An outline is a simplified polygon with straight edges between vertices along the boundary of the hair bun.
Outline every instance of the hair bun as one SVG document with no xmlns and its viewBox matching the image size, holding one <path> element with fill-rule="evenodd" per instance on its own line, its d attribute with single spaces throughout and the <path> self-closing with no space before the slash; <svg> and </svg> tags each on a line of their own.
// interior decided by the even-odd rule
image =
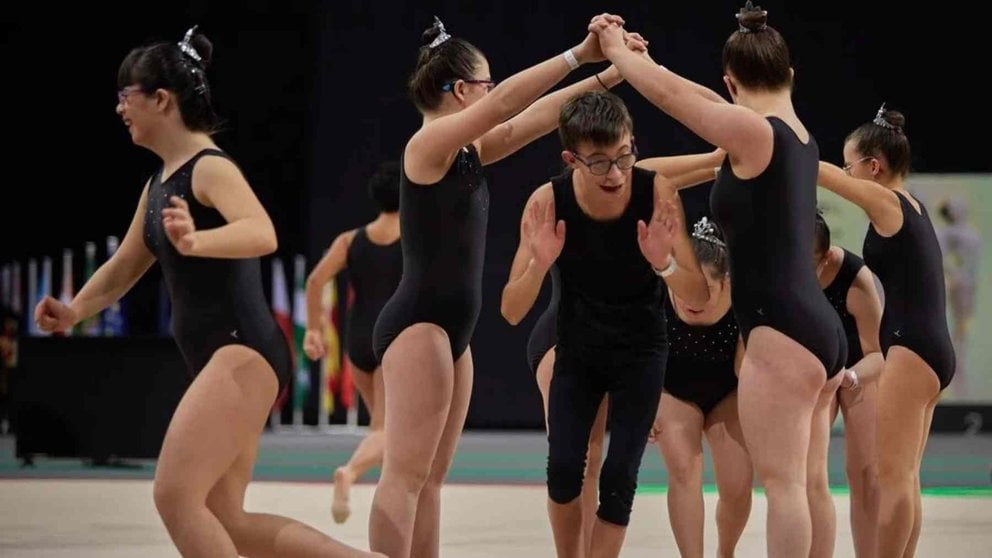
<svg viewBox="0 0 992 558">
<path fill-rule="evenodd" d="M 763 31 L 767 25 L 768 12 L 759 6 L 754 6 L 751 0 L 748 0 L 744 7 L 742 7 L 736 16 L 739 26 L 739 31 L 743 33 Z"/>
<path fill-rule="evenodd" d="M 205 69 L 210 66 L 212 59 L 213 47 L 212 43 L 204 34 L 196 33 L 191 40 L 191 44 L 201 56 L 200 65 Z"/>
<path fill-rule="evenodd" d="M 898 111 L 894 110 L 886 109 L 884 112 L 883 117 L 888 123 L 900 129 L 905 129 L 906 119 L 904 115 Z"/>
</svg>

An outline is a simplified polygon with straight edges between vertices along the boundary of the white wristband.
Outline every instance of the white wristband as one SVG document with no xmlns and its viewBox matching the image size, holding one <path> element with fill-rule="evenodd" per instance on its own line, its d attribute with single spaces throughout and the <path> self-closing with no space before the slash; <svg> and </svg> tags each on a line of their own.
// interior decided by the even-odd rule
<svg viewBox="0 0 992 558">
<path fill-rule="evenodd" d="M 563 54 L 563 56 L 570 69 L 573 70 L 577 69 L 580 65 L 573 52 L 572 49 L 567 49 Z"/>
<path fill-rule="evenodd" d="M 669 262 L 666 268 L 660 270 L 656 268 L 653 268 L 654 272 L 659 276 L 663 278 L 666 278 L 673 274 L 678 268 L 677 263 L 675 258 L 669 255 Z"/>
</svg>

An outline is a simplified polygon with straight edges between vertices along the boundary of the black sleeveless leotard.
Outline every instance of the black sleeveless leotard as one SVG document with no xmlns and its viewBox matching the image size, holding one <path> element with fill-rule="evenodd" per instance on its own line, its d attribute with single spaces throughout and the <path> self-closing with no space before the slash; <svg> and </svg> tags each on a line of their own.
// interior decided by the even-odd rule
<svg viewBox="0 0 992 558">
<path fill-rule="evenodd" d="M 381 312 L 375 326 L 374 345 L 376 355 L 380 360 L 391 343 L 405 328 L 418 323 L 433 323 L 447 332 L 453 359 L 458 360 L 468 347 L 481 309 L 483 264 L 485 252 L 489 204 L 489 194 L 480 159 L 474 145 L 470 144 L 458 153 L 448 172 L 438 183 L 428 186 L 414 184 L 402 172 L 400 187 L 400 215 L 403 261 L 403 273 L 398 287 Z"/>
<path fill-rule="evenodd" d="M 388 245 L 382 245 L 371 242 L 364 227 L 357 230 L 351 241 L 347 255 L 347 266 L 350 284 L 354 291 L 354 300 L 348 309 L 347 324 L 347 349 L 348 357 L 355 366 L 366 372 L 373 372 L 380 364 L 373 349 L 373 329 L 379 314 L 386 303 L 395 291 L 402 273 L 402 258 L 401 243 L 399 239 Z"/>
<path fill-rule="evenodd" d="M 745 180 L 735 177 L 728 158 L 723 165 L 711 193 L 712 212 L 725 237 L 729 252 L 733 307 L 745 344 L 752 329 L 759 326 L 768 326 L 784 334 L 802 345 L 821 361 L 829 378 L 839 372 L 846 361 L 846 342 L 840 320 L 821 290 L 814 268 L 810 262 L 810 248 L 813 244 L 819 152 L 813 136 L 805 145 L 785 122 L 776 117 L 768 117 L 774 137 L 773 154 L 767 168 L 757 177 Z"/>
<path fill-rule="evenodd" d="M 207 148 L 194 156 L 163 182 L 161 169 L 155 174 L 149 185 L 143 233 L 144 242 L 160 263 L 172 306 L 172 331 L 180 350 L 192 373 L 197 374 L 220 347 L 233 344 L 244 345 L 257 351 L 273 368 L 279 382 L 280 391 L 287 385 L 292 366 L 291 355 L 285 338 L 275 320 L 263 290 L 259 258 L 210 258 L 185 256 L 178 253 L 168 238 L 162 220 L 162 210 L 171 206 L 169 198 L 174 195 L 183 198 L 188 204 L 193 221 L 198 230 L 217 228 L 227 223 L 218 210 L 199 204 L 193 193 L 192 177 L 195 164 L 204 156 L 216 156 L 232 160 L 225 152 Z"/>
<path fill-rule="evenodd" d="M 849 291 L 857 275 L 864 266 L 864 261 L 855 254 L 844 249 L 844 255 L 841 266 L 832 282 L 822 290 L 840 318 L 845 334 L 848 349 L 845 367 L 850 368 L 864 357 L 856 321 L 847 308 L 847 300 Z"/>
<path fill-rule="evenodd" d="M 906 347 L 921 357 L 936 373 L 942 390 L 948 386 L 955 372 L 955 356 L 946 318 L 946 294 L 941 250 L 926 208 L 921 204 L 919 214 L 903 195 L 897 193 L 903 215 L 903 224 L 900 230 L 891 237 L 884 237 L 878 234 L 873 225 L 869 225 L 863 247 L 865 262 L 879 278 L 884 290 L 885 300 L 880 329 L 880 343 L 883 353 L 887 355 L 889 348 L 895 345 Z"/>
</svg>

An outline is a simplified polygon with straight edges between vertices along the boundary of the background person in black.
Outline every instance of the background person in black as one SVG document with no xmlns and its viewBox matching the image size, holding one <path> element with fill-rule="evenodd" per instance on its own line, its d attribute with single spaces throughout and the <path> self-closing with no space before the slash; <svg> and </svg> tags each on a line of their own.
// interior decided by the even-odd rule
<svg viewBox="0 0 992 558">
<path fill-rule="evenodd" d="M 386 397 L 386 446 L 383 469 L 372 504 L 369 534 L 372 547 L 396 558 L 439 555 L 440 489 L 454 454 L 466 416 L 472 387 L 473 370 L 470 343 L 481 306 L 482 277 L 490 194 L 481 167 L 500 160 L 554 129 L 561 103 L 575 94 L 618 83 L 615 68 L 535 100 L 582 63 L 603 60 L 596 38 L 590 32 L 578 46 L 519 73 L 496 86 L 483 53 L 463 39 L 451 37 L 439 22 L 425 32 L 416 67 L 409 81 L 410 94 L 423 117 L 422 127 L 408 140 L 401 161 L 401 221 L 404 277 L 381 313 L 374 330 L 376 354 L 381 358 Z M 631 48 L 645 48 L 634 33 L 625 37 Z M 613 16 L 604 20 L 621 22 Z"/>
<path fill-rule="evenodd" d="M 829 404 L 840 381 L 846 346 L 840 321 L 822 293 L 808 259 L 813 236 L 818 148 L 794 111 L 791 98 L 792 73 L 788 49 L 781 35 L 767 24 L 767 12 L 748 3 L 738 14 L 737 29 L 726 41 L 723 51 L 724 80 L 735 103 L 731 105 L 716 93 L 658 66 L 650 57 L 623 53 L 622 29 L 616 25 L 596 27 L 604 53 L 643 96 L 705 140 L 728 153 L 711 193 L 711 209 L 730 249 L 733 307 L 745 344 L 738 394 L 741 423 L 751 458 L 768 497 L 767 538 L 769 556 L 830 556 L 834 544 L 832 503 L 808 498 L 805 481 L 827 465 L 825 459 L 829 437 Z"/>
<path fill-rule="evenodd" d="M 922 522 L 919 470 L 937 400 L 953 378 L 956 359 L 948 327 L 942 253 L 926 208 L 906 191 L 903 183 L 910 170 L 910 147 L 905 131 L 905 117 L 899 112 L 885 109 L 883 104 L 873 120 L 859 127 L 848 136 L 843 149 L 844 169 L 821 161 L 818 183 L 864 209 L 870 221 L 863 248 L 864 261 L 880 280 L 885 298 L 878 340 L 885 359 L 878 386 L 877 437 L 880 493 L 878 533 L 878 557 L 914 556 Z"/>
<path fill-rule="evenodd" d="M 661 304 L 665 293 L 660 274 L 674 290 L 699 303 L 709 297 L 706 283 L 681 224 L 674 184 L 654 172 L 634 167 L 633 123 L 621 99 L 609 93 L 591 92 L 576 96 L 563 106 L 558 124 L 567 171 L 535 191 L 525 209 L 525 238 L 521 239 L 504 295 L 504 308 L 513 316 L 522 315 L 531 306 L 551 265 L 558 267 L 561 285 L 553 375 L 548 398 L 548 463 L 549 513 L 558 556 L 583 556 L 581 491 L 587 447 L 593 422 L 606 394 L 610 394 L 610 444 L 600 478 L 600 504 L 591 539 L 590 556 L 618 556 L 623 542 L 636 486 L 637 474 L 662 387 L 666 349 L 664 317 Z"/>
<path fill-rule="evenodd" d="M 304 340 L 304 350 L 309 358 L 317 360 L 326 354 L 324 330 L 327 326 L 327 318 L 322 309 L 322 294 L 326 283 L 346 268 L 349 272 L 349 283 L 354 292 L 354 299 L 347 309 L 346 342 L 346 358 L 350 364 L 355 384 L 369 412 L 370 418 L 369 430 L 345 465 L 337 468 L 334 474 L 334 495 L 331 512 L 336 523 L 343 523 L 350 514 L 349 496 L 352 484 L 372 467 L 381 464 L 384 445 L 383 417 L 384 413 L 383 375 L 379 373 L 380 363 L 373 351 L 373 327 L 383 306 L 396 289 L 402 273 L 399 216 L 399 167 L 396 161 L 381 164 L 369 181 L 369 193 L 380 212 L 377 218 L 360 228 L 338 234 L 327 252 L 310 273 L 306 282 L 307 328 Z"/>
<path fill-rule="evenodd" d="M 850 490 L 850 518 L 855 551 L 858 557 L 875 556 L 877 541 L 878 500 L 879 496 L 876 424 L 878 378 L 884 364 L 878 341 L 882 310 L 873 275 L 858 256 L 840 247 L 830 245 L 830 230 L 823 216 L 818 211 L 816 219 L 816 229 L 813 259 L 821 287 L 840 317 L 847 337 L 848 353 L 845 372 L 849 377 L 838 391 L 831 410 L 831 424 L 836 417 L 839 408 L 844 414 L 844 429 L 846 473 Z"/>
<path fill-rule="evenodd" d="M 181 43 L 157 43 L 133 49 L 119 67 L 117 113 L 128 128 L 133 142 L 157 154 L 163 165 L 143 190 L 133 220 L 119 249 L 99 268 L 68 306 L 48 296 L 36 306 L 34 318 L 43 331 L 64 330 L 102 310 L 125 294 L 157 259 L 162 267 L 173 309 L 173 335 L 195 378 L 172 416 L 156 467 L 154 489 L 156 507 L 179 553 L 186 557 L 373 556 L 340 543 L 311 528 L 285 517 L 244 511 L 244 497 L 256 456 L 259 437 L 279 389 L 287 381 L 291 366 L 289 350 L 263 294 L 258 257 L 275 251 L 278 242 L 271 220 L 234 162 L 216 146 L 210 135 L 217 124 L 205 71 L 211 59 L 212 43 L 191 28 Z"/>
</svg>

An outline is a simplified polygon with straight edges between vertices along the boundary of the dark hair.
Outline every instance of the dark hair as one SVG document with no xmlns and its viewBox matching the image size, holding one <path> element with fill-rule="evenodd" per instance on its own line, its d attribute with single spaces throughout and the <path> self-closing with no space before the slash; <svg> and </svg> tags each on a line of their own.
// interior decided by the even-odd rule
<svg viewBox="0 0 992 558">
<path fill-rule="evenodd" d="M 427 112 L 439 108 L 444 92 L 442 87 L 459 79 L 471 79 L 479 61 L 483 56 L 481 51 L 464 39 L 451 37 L 432 48 L 431 43 L 445 32 L 443 24 L 436 17 L 434 24 L 423 33 L 416 66 L 408 81 L 408 89 L 414 103 L 420 112 Z"/>
<path fill-rule="evenodd" d="M 619 141 L 625 132 L 633 133 L 632 119 L 622 99 L 609 92 L 593 91 L 579 94 L 568 100 L 560 110 L 558 127 L 559 137 L 564 148 L 574 152 L 580 143 L 587 142 L 597 146 L 610 146 Z"/>
<path fill-rule="evenodd" d="M 370 197 L 377 205 L 382 212 L 392 213 L 399 210 L 399 192 L 400 170 L 399 163 L 395 161 L 381 163 L 368 181 L 368 190 Z"/>
<path fill-rule="evenodd" d="M 692 247 L 697 260 L 701 266 L 707 265 L 712 267 L 716 275 L 721 278 L 729 272 L 729 257 L 727 248 L 720 230 L 712 221 L 708 221 L 712 228 L 704 235 L 709 238 L 701 238 L 695 234 L 695 229 L 691 235 Z"/>
<path fill-rule="evenodd" d="M 874 120 L 861 125 L 847 137 L 845 141 L 853 141 L 856 152 L 866 156 L 881 157 L 886 160 L 892 172 L 900 176 L 907 176 L 910 171 L 910 148 L 908 139 L 904 131 L 906 119 L 900 112 L 894 110 L 886 109 L 882 106 Z"/>
<path fill-rule="evenodd" d="M 219 119 L 211 105 L 211 91 L 204 71 L 210 65 L 213 48 L 212 43 L 203 35 L 194 31 L 188 43 L 199 56 L 199 60 L 183 52 L 178 42 L 159 42 L 132 49 L 119 66 L 117 81 L 118 89 L 137 84 L 145 94 L 153 94 L 158 88 L 172 91 L 176 96 L 182 119 L 187 128 L 193 131 L 212 133 L 219 127 Z"/>
<path fill-rule="evenodd" d="M 742 86 L 750 89 L 775 91 L 791 84 L 790 59 L 789 50 L 784 39 L 778 31 L 767 25 L 767 11 L 753 5 L 749 0 L 737 15 L 739 30 L 732 33 L 725 43 L 722 56 L 722 66 L 725 73 L 730 73 Z"/>
<path fill-rule="evenodd" d="M 821 211 L 817 209 L 815 218 L 814 237 L 814 253 L 824 254 L 829 250 L 831 242 L 831 231 Z"/>
</svg>

